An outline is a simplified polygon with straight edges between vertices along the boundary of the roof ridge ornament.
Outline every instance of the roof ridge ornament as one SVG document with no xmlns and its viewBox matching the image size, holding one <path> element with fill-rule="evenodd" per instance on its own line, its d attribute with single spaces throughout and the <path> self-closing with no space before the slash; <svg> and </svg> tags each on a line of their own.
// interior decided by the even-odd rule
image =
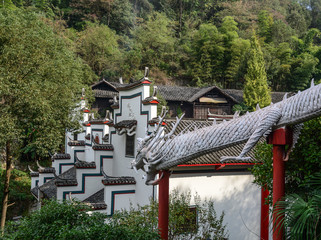
<svg viewBox="0 0 321 240">
<path fill-rule="evenodd" d="M 36 163 L 39 169 L 41 170 L 45 170 L 45 167 L 42 167 L 39 163 L 37 159 L 36 162 Z"/>
<path fill-rule="evenodd" d="M 162 113 L 159 117 L 159 124 L 155 126 L 154 131 L 138 141 L 137 154 L 135 160 L 131 163 L 133 169 L 138 170 L 140 169 L 146 171 L 146 185 L 155 184 L 155 178 L 160 170 L 167 170 L 201 156 L 205 154 L 218 151 L 226 147 L 238 145 L 241 142 L 246 142 L 245 146 L 238 156 L 229 156 L 221 158 L 221 162 L 228 161 L 249 161 L 247 155 L 250 151 L 262 137 L 272 131 L 281 127 L 292 126 L 294 133 L 293 139 L 297 139 L 300 132 L 298 125 L 306 121 L 316 117 L 321 116 L 321 84 L 314 86 L 307 89 L 281 101 L 263 108 L 261 110 L 245 114 L 224 124 L 218 124 L 178 134 L 178 135 L 164 134 L 164 130 L 161 126 L 166 114 L 163 109 Z M 195 128 L 193 124 L 188 129 Z M 293 145 L 297 141 L 293 141 Z M 180 121 L 179 118 L 176 123 Z"/>
<path fill-rule="evenodd" d="M 149 68 L 147 67 L 145 67 L 144 78 L 144 79 L 148 79 L 149 73 Z"/>
<path fill-rule="evenodd" d="M 153 89 L 152 97 L 156 98 L 157 96 L 158 91 L 158 87 L 155 85 L 154 84 Z"/>
<path fill-rule="evenodd" d="M 30 173 L 38 173 L 34 171 L 33 171 L 30 166 L 29 164 L 28 166 L 28 170 L 29 168 Z"/>
</svg>

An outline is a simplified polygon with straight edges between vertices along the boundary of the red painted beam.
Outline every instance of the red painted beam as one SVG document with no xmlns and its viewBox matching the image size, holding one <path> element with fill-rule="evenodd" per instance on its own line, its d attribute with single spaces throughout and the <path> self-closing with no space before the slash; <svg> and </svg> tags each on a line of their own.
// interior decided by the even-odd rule
<svg viewBox="0 0 321 240">
<path fill-rule="evenodd" d="M 270 205 L 266 204 L 266 199 L 269 195 L 269 192 L 267 188 L 263 187 L 261 189 L 261 220 L 260 239 L 263 240 L 268 240 L 269 238 L 269 206 Z"/>
<path fill-rule="evenodd" d="M 258 163 L 223 163 L 225 164 L 220 163 L 216 163 L 214 164 L 183 164 L 176 166 L 179 167 L 197 167 L 210 166 L 221 167 L 222 165 L 227 166 L 231 165 L 232 167 L 232 165 L 236 166 L 247 165 L 254 165 Z"/>
<path fill-rule="evenodd" d="M 169 204 L 169 178 L 170 174 L 168 170 L 164 170 L 159 172 L 160 177 L 163 172 L 163 176 L 159 183 L 159 204 L 158 223 L 158 227 L 161 237 L 162 240 L 168 240 L 168 234 Z"/>
</svg>

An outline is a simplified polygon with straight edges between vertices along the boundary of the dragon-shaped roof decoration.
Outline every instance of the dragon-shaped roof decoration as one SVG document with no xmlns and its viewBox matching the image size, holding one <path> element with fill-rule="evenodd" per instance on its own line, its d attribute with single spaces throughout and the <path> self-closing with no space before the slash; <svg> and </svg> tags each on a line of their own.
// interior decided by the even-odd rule
<svg viewBox="0 0 321 240">
<path fill-rule="evenodd" d="M 160 170 L 167 170 L 176 166 L 187 162 L 198 156 L 215 151 L 244 142 L 246 143 L 242 151 L 238 157 L 232 156 L 228 156 L 222 157 L 221 161 L 236 160 L 247 160 L 246 154 L 252 149 L 262 136 L 266 136 L 273 130 L 281 127 L 292 126 L 293 132 L 293 147 L 299 135 L 302 123 L 316 117 L 321 116 L 321 84 L 314 86 L 313 79 L 310 88 L 291 97 L 287 98 L 286 94 L 282 101 L 271 105 L 261 109 L 258 106 L 256 111 L 240 116 L 236 113 L 233 120 L 217 124 L 214 120 L 212 126 L 196 129 L 187 129 L 176 135 L 173 134 L 183 116 L 177 120 L 170 133 L 164 135 L 164 129 L 161 124 L 164 120 L 167 111 L 163 111 L 159 119 L 159 123 L 151 134 L 146 133 L 146 137 L 142 139 L 138 139 L 138 145 L 136 158 L 132 163 L 132 168 L 136 170 L 141 169 L 146 173 L 146 185 L 153 185 L 159 183 L 155 178 Z"/>
</svg>

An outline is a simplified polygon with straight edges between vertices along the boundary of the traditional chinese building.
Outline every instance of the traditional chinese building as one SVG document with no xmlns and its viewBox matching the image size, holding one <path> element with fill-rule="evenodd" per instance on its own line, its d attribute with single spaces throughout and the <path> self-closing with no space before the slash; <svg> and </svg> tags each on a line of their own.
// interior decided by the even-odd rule
<svg viewBox="0 0 321 240">
<path fill-rule="evenodd" d="M 137 139 L 145 137 L 146 133 L 150 132 L 156 127 L 157 107 L 158 101 L 155 90 L 151 95 L 151 81 L 146 76 L 138 81 L 130 84 L 110 83 L 103 80 L 92 86 L 96 100 L 92 107 L 101 113 L 109 109 L 104 118 L 93 120 L 91 110 L 86 108 L 85 100 L 81 99 L 80 110 L 83 114 L 82 127 L 81 132 L 67 132 L 65 153 L 57 153 L 52 156 L 52 167 L 43 167 L 39 165 L 38 171 L 31 171 L 32 187 L 31 191 L 39 203 L 44 199 L 68 200 L 73 199 L 88 203 L 94 210 L 104 212 L 110 215 L 123 208 L 128 209 L 130 205 L 144 205 L 149 203 L 149 199 L 157 197 L 157 186 L 146 186 L 141 172 L 137 173 L 130 167 L 136 153 Z M 259 235 L 260 219 L 261 189 L 252 184 L 253 177 L 248 170 L 255 161 L 241 162 L 232 161 L 222 164 L 219 160 L 222 155 L 237 156 L 242 149 L 243 143 L 217 152 L 197 157 L 189 163 L 174 167 L 170 181 L 170 188 L 188 189 L 193 193 L 198 192 L 202 198 L 209 197 L 214 198 L 216 210 L 225 212 L 225 222 L 230 233 L 230 239 L 258 239 L 251 231 Z M 176 130 L 177 135 L 182 131 L 212 124 L 208 119 L 208 110 L 214 119 L 216 115 L 230 117 L 233 105 L 242 102 L 242 92 L 238 90 L 223 90 L 217 87 L 197 88 L 166 86 L 158 86 L 159 94 L 166 100 L 169 107 L 171 116 L 177 115 L 179 107 L 189 119 L 183 119 Z M 161 124 L 170 132 L 173 125 L 174 119 L 168 119 Z M 275 102 L 282 99 L 282 93 L 276 93 L 273 97 Z M 249 154 L 254 158 L 253 153 Z"/>
</svg>

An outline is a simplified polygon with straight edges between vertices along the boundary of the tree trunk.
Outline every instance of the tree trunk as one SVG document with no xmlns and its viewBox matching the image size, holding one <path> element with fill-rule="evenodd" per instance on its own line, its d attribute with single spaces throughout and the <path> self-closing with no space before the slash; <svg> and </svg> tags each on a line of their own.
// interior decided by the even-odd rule
<svg viewBox="0 0 321 240">
<path fill-rule="evenodd" d="M 9 186 L 12 168 L 12 158 L 11 153 L 10 144 L 8 141 L 6 144 L 6 166 L 5 179 L 3 195 L 2 207 L 1 224 L 1 232 L 3 233 L 4 228 L 5 224 L 7 211 L 8 205 L 9 190 Z"/>
<path fill-rule="evenodd" d="M 182 30 L 182 21 L 183 9 L 183 5 L 182 0 L 179 1 L 180 6 L 179 15 L 179 32 L 183 31 Z"/>
</svg>

